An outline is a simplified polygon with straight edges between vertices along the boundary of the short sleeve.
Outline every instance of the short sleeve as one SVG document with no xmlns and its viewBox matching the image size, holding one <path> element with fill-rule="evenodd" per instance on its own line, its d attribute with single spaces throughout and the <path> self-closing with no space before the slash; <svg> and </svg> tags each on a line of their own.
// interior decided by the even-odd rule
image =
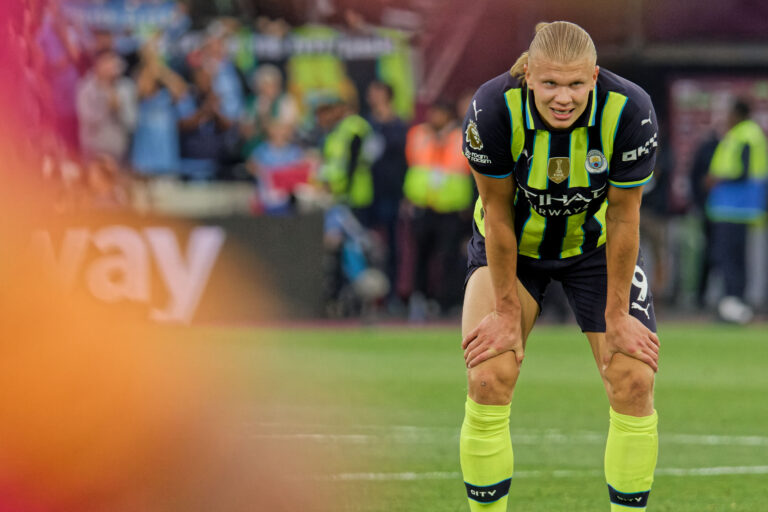
<svg viewBox="0 0 768 512">
<path fill-rule="evenodd" d="M 614 186 L 622 188 L 629 188 L 643 185 L 651 179 L 656 160 L 656 156 L 658 145 L 658 124 L 654 108 L 649 96 L 645 92 L 638 88 L 637 93 L 628 99 L 621 116 L 617 132 L 609 175 L 609 182 Z"/>
<path fill-rule="evenodd" d="M 503 82 L 497 78 L 486 83 L 475 94 L 466 113 L 462 128 L 463 138 L 462 151 L 473 169 L 479 173 L 490 177 L 503 178 L 509 176 L 512 172 L 515 164 L 511 151 L 511 131 L 510 118 L 504 95 Z"/>
</svg>

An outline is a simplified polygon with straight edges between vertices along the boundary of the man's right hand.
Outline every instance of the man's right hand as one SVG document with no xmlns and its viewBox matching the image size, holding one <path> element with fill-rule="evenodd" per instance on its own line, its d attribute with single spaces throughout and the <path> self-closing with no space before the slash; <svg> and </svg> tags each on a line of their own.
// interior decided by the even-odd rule
<svg viewBox="0 0 768 512">
<path fill-rule="evenodd" d="M 475 328 L 464 337 L 462 344 L 466 366 L 472 368 L 483 362 L 504 352 L 509 351 L 514 351 L 519 366 L 523 362 L 524 352 L 520 312 L 514 313 L 507 312 L 503 313 L 492 311 Z"/>
</svg>

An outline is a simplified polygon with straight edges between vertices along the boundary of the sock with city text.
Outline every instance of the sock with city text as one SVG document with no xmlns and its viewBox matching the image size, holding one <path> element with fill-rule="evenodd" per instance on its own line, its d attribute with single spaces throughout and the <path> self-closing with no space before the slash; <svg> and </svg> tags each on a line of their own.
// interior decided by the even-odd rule
<svg viewBox="0 0 768 512">
<path fill-rule="evenodd" d="M 460 460 L 471 512 L 505 512 L 507 508 L 507 500 L 513 469 L 513 453 L 509 427 L 511 405 L 482 405 L 467 397 L 465 409 L 465 416 L 460 435 Z"/>
<path fill-rule="evenodd" d="M 605 453 L 605 473 L 611 504 L 611 512 L 645 511 L 653 480 L 658 451 L 658 416 L 656 410 L 652 415 L 644 417 L 636 417 L 618 413 L 610 408 L 610 424 Z"/>
</svg>

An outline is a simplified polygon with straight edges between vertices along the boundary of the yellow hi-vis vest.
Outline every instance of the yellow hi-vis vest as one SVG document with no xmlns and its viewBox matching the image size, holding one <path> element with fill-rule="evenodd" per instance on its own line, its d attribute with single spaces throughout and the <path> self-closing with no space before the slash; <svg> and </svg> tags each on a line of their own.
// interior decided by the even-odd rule
<svg viewBox="0 0 768 512">
<path fill-rule="evenodd" d="M 461 152 L 462 142 L 462 132 L 458 126 L 440 138 L 428 124 L 421 124 L 411 128 L 408 133 L 406 145 L 406 154 L 409 167 L 405 175 L 404 194 L 407 199 L 417 206 L 432 209 L 441 213 L 457 212 L 466 209 L 472 204 L 473 190 L 471 172 L 467 162 Z"/>
<path fill-rule="evenodd" d="M 759 125 L 751 120 L 746 120 L 739 123 L 729 130 L 716 148 L 710 166 L 710 174 L 718 178 L 729 179 L 762 179 L 768 176 L 768 146 L 765 135 Z M 743 169 L 742 152 L 747 145 L 749 149 L 749 169 Z"/>
<path fill-rule="evenodd" d="M 768 141 L 761 127 L 753 120 L 746 120 L 739 123 L 729 130 L 716 148 L 710 166 L 709 175 L 723 180 L 710 191 L 707 201 L 706 212 L 709 219 L 717 222 L 758 223 L 764 220 L 766 211 L 766 180 L 768 176 Z M 748 149 L 748 168 L 744 169 L 743 154 Z"/>
<path fill-rule="evenodd" d="M 364 151 L 365 142 L 373 130 L 369 123 L 358 115 L 349 115 L 339 122 L 335 128 L 327 135 L 323 148 L 323 163 L 320 172 L 320 178 L 329 185 L 331 191 L 336 198 L 354 208 L 361 208 L 370 205 L 373 200 L 373 182 L 369 160 Z M 350 177 L 348 171 L 351 144 L 356 135 L 361 141 L 361 146 L 356 165 Z"/>
</svg>

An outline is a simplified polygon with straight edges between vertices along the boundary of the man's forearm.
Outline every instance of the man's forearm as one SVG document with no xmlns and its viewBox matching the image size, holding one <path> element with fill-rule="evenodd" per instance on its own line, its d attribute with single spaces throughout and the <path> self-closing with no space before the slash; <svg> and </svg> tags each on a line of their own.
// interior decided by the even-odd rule
<svg viewBox="0 0 768 512">
<path fill-rule="evenodd" d="M 635 269 L 639 247 L 639 212 L 621 213 L 611 212 L 610 205 L 606 217 L 606 247 L 607 269 L 607 297 L 605 314 L 606 318 L 617 315 L 626 314 L 629 310 L 630 289 Z"/>
<path fill-rule="evenodd" d="M 519 313 L 520 305 L 517 290 L 517 278 L 516 274 L 517 256 L 517 242 L 514 230 L 514 219 L 511 213 L 497 218 L 486 217 L 485 223 L 486 237 L 486 253 L 494 291 L 497 312 L 510 312 Z"/>
</svg>

